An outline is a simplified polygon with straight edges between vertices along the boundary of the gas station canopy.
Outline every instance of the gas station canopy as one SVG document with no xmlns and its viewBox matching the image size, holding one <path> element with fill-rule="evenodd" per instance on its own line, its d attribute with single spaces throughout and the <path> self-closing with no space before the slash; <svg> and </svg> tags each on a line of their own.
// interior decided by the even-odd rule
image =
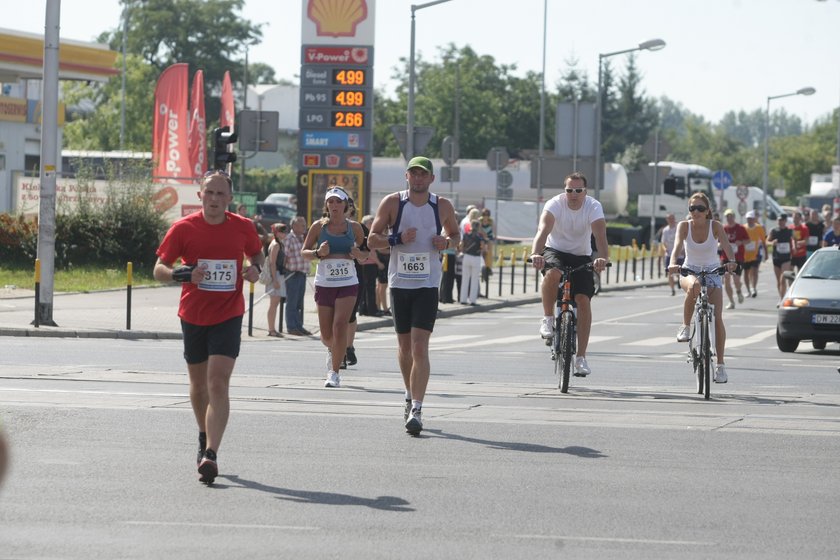
<svg viewBox="0 0 840 560">
<path fill-rule="evenodd" d="M 121 72 L 115 65 L 118 53 L 99 43 L 89 43 L 61 38 L 59 48 L 59 80 L 105 81 Z M 23 79 L 42 79 L 43 73 L 44 39 L 42 35 L 28 33 L 0 28 L 0 82 L 13 83 Z"/>
</svg>

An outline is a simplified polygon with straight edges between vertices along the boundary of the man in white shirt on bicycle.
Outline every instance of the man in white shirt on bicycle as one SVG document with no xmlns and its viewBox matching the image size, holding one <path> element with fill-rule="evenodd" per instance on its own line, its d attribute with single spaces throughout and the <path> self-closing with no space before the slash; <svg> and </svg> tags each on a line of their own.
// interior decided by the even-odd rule
<svg viewBox="0 0 840 560">
<path fill-rule="evenodd" d="M 536 236 L 533 242 L 531 260 L 534 267 L 543 273 L 541 296 L 544 314 L 539 331 L 541 338 L 551 339 L 554 331 L 554 307 L 562 274 L 561 270 L 563 265 L 577 266 L 592 260 L 592 249 L 591 240 L 594 235 L 598 255 L 609 256 L 606 233 L 606 223 L 601 203 L 586 194 L 587 180 L 583 174 L 576 172 L 565 178 L 565 192 L 554 197 L 546 203 L 542 212 Z M 575 362 L 575 376 L 587 376 L 591 371 L 585 356 L 590 334 L 592 317 L 590 300 L 594 294 L 594 279 L 590 270 L 582 270 L 572 274 L 572 293 L 577 310 L 577 354 Z M 594 271 L 601 273 L 606 267 L 609 259 L 600 257 L 593 261 Z"/>
</svg>

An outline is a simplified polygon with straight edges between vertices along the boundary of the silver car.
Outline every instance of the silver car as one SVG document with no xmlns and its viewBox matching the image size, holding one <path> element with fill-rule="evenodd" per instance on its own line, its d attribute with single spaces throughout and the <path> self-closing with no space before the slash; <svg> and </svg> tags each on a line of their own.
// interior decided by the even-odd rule
<svg viewBox="0 0 840 560">
<path fill-rule="evenodd" d="M 801 340 L 810 340 L 815 350 L 823 350 L 829 342 L 840 342 L 840 247 L 835 246 L 820 249 L 813 253 L 794 279 L 779 307 L 776 335 L 777 345 L 782 352 L 795 352 Z"/>
</svg>

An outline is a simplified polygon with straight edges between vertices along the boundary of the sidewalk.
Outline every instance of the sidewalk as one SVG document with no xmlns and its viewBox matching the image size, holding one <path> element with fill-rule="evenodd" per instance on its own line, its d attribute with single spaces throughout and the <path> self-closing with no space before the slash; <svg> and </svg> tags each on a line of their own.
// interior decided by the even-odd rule
<svg viewBox="0 0 840 560">
<path fill-rule="evenodd" d="M 181 330 L 177 312 L 180 290 L 179 284 L 132 288 L 131 293 L 130 330 L 127 326 L 128 312 L 128 289 L 123 289 L 84 293 L 56 293 L 53 299 L 53 321 L 58 325 L 34 327 L 34 290 L 14 287 L 0 288 L 0 336 L 61 337 L 139 339 L 182 339 Z M 438 319 L 512 306 L 538 303 L 541 299 L 535 288 L 534 272 L 529 270 L 524 291 L 522 270 L 515 271 L 513 295 L 509 268 L 503 276 L 501 297 L 497 275 L 490 278 L 489 298 L 479 298 L 477 306 L 455 304 L 439 304 Z M 250 285 L 246 283 L 244 289 L 246 313 L 243 319 L 242 340 L 278 340 L 267 336 L 267 298 L 259 299 L 264 292 L 263 286 L 254 284 L 253 326 L 249 337 L 249 315 Z M 312 278 L 308 278 L 304 307 L 304 326 L 316 336 L 318 331 L 317 311 L 313 298 Z M 632 280 L 616 282 L 612 276 L 609 284 L 602 282 L 602 292 L 631 289 L 646 286 L 661 286 L 667 283 L 664 277 L 637 281 Z M 359 315 L 357 331 L 392 327 L 391 317 L 372 317 Z"/>
</svg>

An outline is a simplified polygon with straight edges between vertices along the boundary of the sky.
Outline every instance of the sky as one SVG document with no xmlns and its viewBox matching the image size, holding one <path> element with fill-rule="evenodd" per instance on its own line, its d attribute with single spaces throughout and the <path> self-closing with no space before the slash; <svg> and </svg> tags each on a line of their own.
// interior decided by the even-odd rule
<svg viewBox="0 0 840 560">
<path fill-rule="evenodd" d="M 497 64 L 517 65 L 517 74 L 541 71 L 545 44 L 546 89 L 552 92 L 569 60 L 575 59 L 595 85 L 599 55 L 632 48 L 644 41 L 660 37 L 668 44 L 662 51 L 637 53 L 637 64 L 645 94 L 654 98 L 664 95 L 714 123 L 729 111 L 765 109 L 768 97 L 789 94 L 807 86 L 817 89 L 813 96 L 793 96 L 771 100 L 770 112 L 783 109 L 809 124 L 840 106 L 840 0 L 502 0 L 454 0 L 415 11 L 416 53 L 426 61 L 439 62 L 439 49 L 453 42 L 457 47 L 470 46 L 477 54 L 493 56 Z M 300 66 L 302 0 L 246 0 L 241 16 L 264 25 L 262 44 L 251 47 L 248 60 L 273 66 L 277 77 L 297 82 Z M 375 87 L 393 93 L 392 73 L 410 53 L 411 6 L 427 4 L 419 0 L 376 0 Z M 61 0 L 61 37 L 86 41 L 119 25 L 120 7 L 117 0 Z M 0 0 L 0 27 L 42 34 L 46 0 L 30 2 L 23 10 L 19 0 Z M 608 58 L 615 72 L 623 71 L 627 54 Z M 547 4 L 546 31 L 543 35 L 543 13 Z"/>
</svg>

